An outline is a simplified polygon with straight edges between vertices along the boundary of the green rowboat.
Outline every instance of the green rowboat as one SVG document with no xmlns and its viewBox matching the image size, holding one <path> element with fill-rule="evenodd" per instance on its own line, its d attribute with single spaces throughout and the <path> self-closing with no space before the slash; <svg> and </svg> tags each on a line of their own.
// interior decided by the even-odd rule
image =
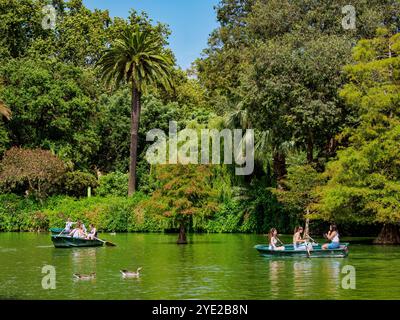
<svg viewBox="0 0 400 320">
<path fill-rule="evenodd" d="M 297 257 L 318 258 L 327 257 L 340 258 L 344 258 L 348 256 L 348 249 L 349 243 L 341 243 L 340 248 L 336 249 L 332 249 L 322 250 L 322 245 L 313 245 L 313 249 L 308 252 L 307 250 L 294 250 L 294 245 L 285 245 L 285 250 L 280 251 L 276 250 L 270 250 L 268 245 L 256 245 L 255 248 L 260 254 L 264 256 L 279 257 Z"/>
<path fill-rule="evenodd" d="M 53 243 L 56 248 L 70 248 L 91 247 L 100 247 L 104 245 L 104 242 L 97 240 L 91 240 L 78 238 L 74 238 L 69 236 L 63 235 L 56 235 L 52 234 L 51 239 Z"/>
<path fill-rule="evenodd" d="M 65 232 L 63 231 L 66 229 L 58 228 L 51 228 L 50 231 L 53 235 L 58 235 Z"/>
</svg>

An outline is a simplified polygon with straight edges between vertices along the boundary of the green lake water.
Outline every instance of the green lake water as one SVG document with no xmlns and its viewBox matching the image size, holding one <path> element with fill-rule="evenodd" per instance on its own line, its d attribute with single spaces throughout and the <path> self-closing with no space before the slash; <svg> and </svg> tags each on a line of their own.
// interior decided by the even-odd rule
<svg viewBox="0 0 400 320">
<path fill-rule="evenodd" d="M 69 300 L 82 299 L 115 299 L 119 300 L 150 299 L 257 299 L 265 300 L 282 299 L 400 299 L 400 247 L 380 246 L 357 244 L 351 238 L 350 254 L 349 258 L 321 258 L 317 259 L 295 258 L 268 258 L 259 255 L 253 245 L 265 242 L 265 237 L 254 235 L 233 235 L 229 234 L 205 235 L 193 235 L 189 237 L 191 244 L 184 246 L 176 246 L 177 235 L 161 234 L 120 234 L 113 236 L 104 233 L 102 237 L 117 244 L 117 247 L 110 247 L 75 249 L 54 249 L 49 234 L 23 233 L 0 233 L 0 299 L 65 299 Z M 46 290 L 42 289 L 42 268 L 46 265 L 53 265 L 56 270 L 56 290 Z M 342 271 L 348 264 L 356 269 L 356 290 L 346 290 L 341 287 L 345 276 Z M 122 279 L 119 269 L 136 270 L 137 267 L 143 267 L 140 279 Z M 86 273 L 97 272 L 96 280 L 89 281 L 77 281 L 72 278 L 74 273 Z"/>
</svg>

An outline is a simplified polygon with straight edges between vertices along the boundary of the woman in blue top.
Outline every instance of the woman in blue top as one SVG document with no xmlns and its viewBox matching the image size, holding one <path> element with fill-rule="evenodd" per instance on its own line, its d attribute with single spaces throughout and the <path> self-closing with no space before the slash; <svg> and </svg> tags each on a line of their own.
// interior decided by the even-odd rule
<svg viewBox="0 0 400 320">
<path fill-rule="evenodd" d="M 332 224 L 328 233 L 329 234 L 324 235 L 327 239 L 331 241 L 331 243 L 324 244 L 322 247 L 323 250 L 328 250 L 336 249 L 340 248 L 340 240 L 338 230 L 336 225 L 334 224 Z"/>
</svg>

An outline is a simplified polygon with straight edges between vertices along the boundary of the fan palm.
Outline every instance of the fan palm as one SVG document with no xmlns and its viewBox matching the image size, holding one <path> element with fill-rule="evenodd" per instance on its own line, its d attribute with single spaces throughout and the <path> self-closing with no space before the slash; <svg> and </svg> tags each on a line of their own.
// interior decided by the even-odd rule
<svg viewBox="0 0 400 320">
<path fill-rule="evenodd" d="M 0 102 L 0 114 L 9 120 L 11 119 L 12 113 L 11 111 L 1 99 Z"/>
<path fill-rule="evenodd" d="M 161 42 L 159 37 L 149 30 L 140 30 L 138 26 L 135 30 L 126 28 L 121 35 L 104 53 L 98 63 L 101 73 L 102 78 L 109 84 L 113 82 L 118 86 L 123 83 L 127 83 L 131 85 L 132 92 L 131 113 L 131 134 L 129 178 L 129 195 L 132 195 L 136 189 L 136 172 L 138 141 L 138 131 L 140 119 L 141 107 L 141 95 L 146 92 L 148 87 L 152 85 L 160 85 L 167 90 L 171 88 L 171 71 L 173 63 L 171 58 L 167 54 L 163 53 Z"/>
</svg>

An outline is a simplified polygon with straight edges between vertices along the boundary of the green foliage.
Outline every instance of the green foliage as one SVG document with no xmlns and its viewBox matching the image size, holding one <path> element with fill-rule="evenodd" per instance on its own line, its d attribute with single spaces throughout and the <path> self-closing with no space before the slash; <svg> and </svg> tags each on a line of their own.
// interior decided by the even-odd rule
<svg viewBox="0 0 400 320">
<path fill-rule="evenodd" d="M 67 195 L 72 196 L 78 197 L 82 197 L 87 196 L 87 190 L 90 186 L 92 190 L 98 186 L 98 182 L 95 176 L 89 173 L 78 171 L 72 171 L 74 172 L 69 172 L 64 175 L 63 188 Z"/>
<path fill-rule="evenodd" d="M 347 221 L 354 221 L 364 223 L 380 222 L 386 224 L 395 224 L 400 222 L 400 208 L 399 204 L 400 178 L 399 162 L 400 156 L 400 88 L 399 84 L 400 74 L 400 34 L 392 35 L 386 30 L 380 28 L 375 39 L 360 41 L 354 50 L 354 57 L 356 64 L 345 67 L 350 83 L 341 91 L 342 95 L 353 108 L 357 108 L 360 115 L 359 125 L 355 128 L 350 128 L 343 133 L 343 137 L 349 141 L 349 146 L 338 153 L 338 158 L 329 164 L 325 173 L 325 177 L 328 181 L 326 185 L 317 190 L 321 201 L 314 207 L 317 211 L 316 217 L 328 220 Z"/>
<path fill-rule="evenodd" d="M 238 232 L 241 228 L 241 224 L 243 220 L 243 211 L 241 206 L 238 202 L 234 201 L 228 201 L 223 203 L 213 217 L 213 218 L 208 221 L 204 229 L 212 233 L 231 233 Z"/>
<path fill-rule="evenodd" d="M 48 218 L 40 212 L 42 205 L 36 199 L 20 197 L 13 194 L 0 194 L 0 232 L 32 231 L 45 230 L 48 228 Z"/>
<path fill-rule="evenodd" d="M 191 222 L 194 228 L 198 225 L 202 224 L 206 218 L 210 217 L 216 210 L 218 206 L 216 201 L 217 194 L 211 184 L 212 172 L 210 166 L 202 165 L 179 165 L 160 165 L 155 168 L 158 185 L 150 200 L 144 204 L 147 210 L 152 213 L 157 215 L 161 215 L 169 219 L 174 226 Z"/>
<path fill-rule="evenodd" d="M 8 132 L 5 127 L 3 123 L 0 120 L 0 158 L 8 148 L 9 144 L 9 136 Z"/>
<path fill-rule="evenodd" d="M 96 191 L 96 195 L 101 197 L 110 196 L 117 196 L 122 197 L 128 195 L 128 175 L 120 172 L 115 172 L 100 177 L 99 181 L 99 185 Z"/>
<path fill-rule="evenodd" d="M 69 217 L 74 221 L 80 220 L 87 225 L 92 222 L 99 230 L 107 232 L 148 231 L 142 220 L 138 219 L 135 214 L 134 210 L 139 203 L 147 198 L 142 193 L 137 193 L 132 197 L 98 197 L 84 198 L 79 200 L 72 198 L 61 197 L 50 199 L 48 205 L 42 211 L 45 216 L 48 217 L 50 227 L 60 227 L 65 225 L 65 221 Z M 163 230 L 160 227 L 157 231 Z"/>
<path fill-rule="evenodd" d="M 287 212 L 291 214 L 294 219 L 301 222 L 315 200 L 314 189 L 322 183 L 321 175 L 310 165 L 295 165 L 289 167 L 287 176 L 283 183 L 284 188 L 280 190 L 274 189 L 271 190 L 277 197 L 279 201 L 283 204 Z"/>
<path fill-rule="evenodd" d="M 38 148 L 51 149 L 66 161 L 71 161 L 78 167 L 89 168 L 89 160 L 98 149 L 100 142 L 94 128 L 96 109 L 94 101 L 98 92 L 93 72 L 87 70 L 51 60 L 33 60 L 25 58 L 8 60 L 0 66 L 0 77 L 7 86 L 0 86 L 0 95 L 13 110 L 13 118 L 4 125 L 11 131 L 10 140 L 11 145 L 21 145 L 31 148 Z"/>
</svg>

